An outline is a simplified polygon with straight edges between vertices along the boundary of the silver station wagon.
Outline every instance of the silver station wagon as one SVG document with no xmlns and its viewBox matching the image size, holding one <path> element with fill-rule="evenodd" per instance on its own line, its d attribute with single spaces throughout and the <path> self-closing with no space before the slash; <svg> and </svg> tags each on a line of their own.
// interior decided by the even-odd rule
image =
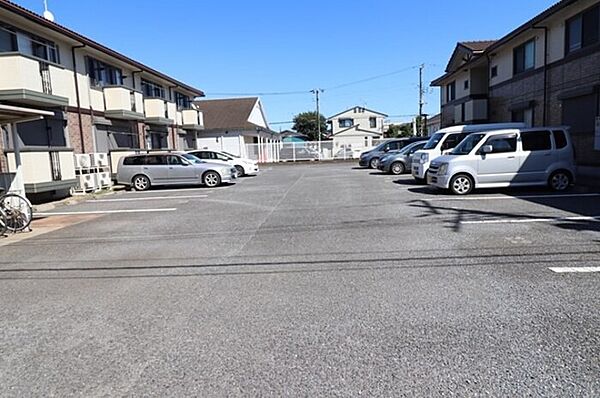
<svg viewBox="0 0 600 398">
<path fill-rule="evenodd" d="M 117 183 L 131 187 L 136 190 L 141 191 L 148 190 L 151 186 L 172 185 L 205 185 L 209 187 L 215 187 L 225 183 L 229 183 L 237 178 L 237 171 L 234 166 L 205 162 L 192 155 L 181 153 L 151 153 L 149 154 L 139 154 L 126 156 L 120 159 L 117 174 Z"/>
</svg>

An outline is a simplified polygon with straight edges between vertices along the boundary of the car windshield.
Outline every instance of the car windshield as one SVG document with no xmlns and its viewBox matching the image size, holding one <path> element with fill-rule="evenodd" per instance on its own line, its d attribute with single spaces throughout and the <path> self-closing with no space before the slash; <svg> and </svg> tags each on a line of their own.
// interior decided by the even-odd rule
<svg viewBox="0 0 600 398">
<path fill-rule="evenodd" d="M 198 164 L 202 163 L 200 159 L 193 155 L 189 154 L 181 154 L 181 156 L 192 163 L 196 163 Z"/>
<path fill-rule="evenodd" d="M 429 140 L 423 148 L 424 149 L 434 149 L 437 145 L 442 139 L 444 137 L 445 133 L 435 133 Z"/>
<path fill-rule="evenodd" d="M 420 142 L 415 142 L 417 143 L 413 143 L 406 146 L 399 151 L 399 153 L 403 154 L 407 154 L 409 152 L 414 148 L 417 146 L 422 145 L 422 143 Z"/>
<path fill-rule="evenodd" d="M 451 151 L 450 154 L 455 155 L 466 155 L 470 153 L 473 149 L 481 140 L 486 134 L 476 133 L 478 134 L 471 134 L 465 138 L 462 142 Z"/>
</svg>

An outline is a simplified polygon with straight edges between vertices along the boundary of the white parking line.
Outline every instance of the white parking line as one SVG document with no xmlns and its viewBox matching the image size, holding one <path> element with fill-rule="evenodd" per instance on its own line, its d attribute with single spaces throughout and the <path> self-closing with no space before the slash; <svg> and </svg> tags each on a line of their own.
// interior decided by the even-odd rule
<svg viewBox="0 0 600 398">
<path fill-rule="evenodd" d="M 108 202 L 120 202 L 139 201 L 158 200 L 181 199 L 192 199 L 205 198 L 209 195 L 189 195 L 187 196 L 168 196 L 152 197 L 130 198 L 105 199 L 91 200 L 87 203 Z"/>
<path fill-rule="evenodd" d="M 549 267 L 550 270 L 556 273 L 587 273 L 600 272 L 600 267 Z"/>
<path fill-rule="evenodd" d="M 574 216 L 572 217 L 562 217 L 550 218 L 512 219 L 501 219 L 481 220 L 465 221 L 461 221 L 461 224 L 495 224 L 528 223 L 544 222 L 577 221 L 600 221 L 600 216 Z"/>
<path fill-rule="evenodd" d="M 34 213 L 34 216 L 51 216 L 74 215 L 97 214 L 108 214 L 131 213 L 147 213 L 166 212 L 170 212 L 178 210 L 175 208 L 164 208 L 162 209 L 135 209 L 115 210 L 93 211 L 84 211 L 62 212 L 48 212 Z"/>
<path fill-rule="evenodd" d="M 434 198 L 435 199 L 424 199 L 427 201 L 464 201 L 487 200 L 503 200 L 524 199 L 547 198 L 561 198 L 584 197 L 595 197 L 600 196 L 600 193 L 589 193 L 585 194 L 556 194 L 534 195 L 506 196 L 480 196 L 472 197 L 474 196 L 460 197 Z"/>
</svg>

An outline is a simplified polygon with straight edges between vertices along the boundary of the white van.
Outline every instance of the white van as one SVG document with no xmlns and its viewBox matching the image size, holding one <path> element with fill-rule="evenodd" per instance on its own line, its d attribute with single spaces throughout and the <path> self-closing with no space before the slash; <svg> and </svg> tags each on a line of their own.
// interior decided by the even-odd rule
<svg viewBox="0 0 600 398">
<path fill-rule="evenodd" d="M 564 191 L 574 182 L 575 171 L 574 154 L 571 138 L 567 127 L 540 127 L 524 129 L 505 129 L 471 134 L 452 150 L 450 154 L 439 157 L 431 163 L 427 179 L 429 184 L 442 189 L 450 189 L 454 194 L 464 195 L 469 193 L 475 188 L 490 188 L 514 186 L 547 186 L 556 191 Z"/>
<path fill-rule="evenodd" d="M 464 125 L 453 126 L 442 129 L 433 134 L 425 146 L 413 155 L 412 164 L 412 176 L 419 182 L 425 182 L 430 163 L 432 160 L 441 155 L 448 152 L 461 142 L 470 133 L 495 130 L 509 128 L 526 128 L 525 124 L 521 123 L 497 123 L 495 124 L 486 124 Z"/>
</svg>

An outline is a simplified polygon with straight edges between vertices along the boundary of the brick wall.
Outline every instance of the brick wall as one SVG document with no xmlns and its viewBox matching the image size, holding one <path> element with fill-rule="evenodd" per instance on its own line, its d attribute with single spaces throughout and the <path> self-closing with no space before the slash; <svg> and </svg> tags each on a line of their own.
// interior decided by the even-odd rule
<svg viewBox="0 0 600 398">
<path fill-rule="evenodd" d="M 513 82 L 495 87 L 490 87 L 489 96 L 489 120 L 493 123 L 512 122 L 512 115 L 511 106 L 518 104 L 534 101 L 534 125 L 538 126 L 543 124 L 543 91 L 544 83 L 542 70 L 531 75 Z"/>
<path fill-rule="evenodd" d="M 141 122 L 137 122 L 137 128 L 139 141 L 139 145 L 140 149 L 146 149 L 145 127 L 145 123 Z"/>
<path fill-rule="evenodd" d="M 70 146 L 75 150 L 75 153 L 83 153 L 79 123 L 78 112 L 67 112 L 67 125 L 68 129 Z M 92 115 L 82 114 L 81 116 L 82 120 L 83 136 L 85 147 L 85 152 L 90 153 L 94 151 L 93 124 Z"/>
</svg>

